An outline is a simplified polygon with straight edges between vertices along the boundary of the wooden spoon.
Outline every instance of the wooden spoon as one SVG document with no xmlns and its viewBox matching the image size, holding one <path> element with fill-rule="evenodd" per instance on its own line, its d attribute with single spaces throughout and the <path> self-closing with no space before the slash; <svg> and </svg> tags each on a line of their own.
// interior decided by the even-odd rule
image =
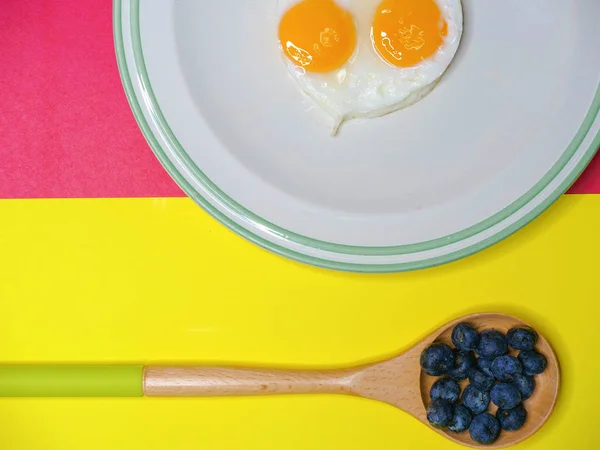
<svg viewBox="0 0 600 450">
<path fill-rule="evenodd" d="M 431 427 L 426 418 L 426 405 L 430 403 L 429 390 L 436 378 L 422 373 L 419 362 L 420 354 L 426 346 L 435 341 L 451 344 L 451 331 L 458 322 L 468 322 L 479 331 L 492 328 L 504 332 L 515 326 L 527 326 L 524 322 L 508 315 L 493 313 L 467 315 L 452 322 L 438 330 L 404 353 L 387 361 L 349 369 L 326 371 L 305 371 L 195 367 L 148 367 L 144 369 L 144 394 L 148 396 L 222 396 L 319 393 L 353 395 L 388 403 L 412 415 L 437 432 L 455 442 L 476 448 L 502 448 L 521 442 L 533 434 L 546 422 L 554 408 L 559 388 L 559 368 L 557 358 L 547 341 L 538 333 L 537 351 L 548 359 L 548 367 L 543 374 L 536 376 L 536 388 L 534 394 L 525 403 L 528 416 L 525 425 L 516 432 L 502 432 L 498 440 L 491 445 L 481 445 L 471 440 L 468 432 L 457 434 Z M 495 413 L 496 407 L 492 405 L 489 412 Z"/>
</svg>

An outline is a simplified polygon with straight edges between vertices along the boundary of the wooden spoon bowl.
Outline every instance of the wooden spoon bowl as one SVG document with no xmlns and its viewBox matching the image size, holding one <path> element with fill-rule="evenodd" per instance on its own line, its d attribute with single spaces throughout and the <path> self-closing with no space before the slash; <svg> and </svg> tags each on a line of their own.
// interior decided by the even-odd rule
<svg viewBox="0 0 600 450">
<path fill-rule="evenodd" d="M 555 355 L 547 341 L 538 333 L 537 351 L 543 354 L 548 360 L 548 367 L 544 373 L 536 377 L 536 391 L 525 403 L 528 416 L 525 426 L 515 432 L 502 432 L 495 444 L 484 446 L 472 441 L 468 432 L 457 434 L 431 427 L 426 416 L 426 407 L 430 402 L 429 389 L 437 378 L 428 376 L 420 370 L 420 353 L 432 342 L 437 341 L 450 344 L 452 330 L 459 322 L 468 322 L 478 330 L 493 328 L 504 332 L 513 327 L 527 324 L 515 318 L 502 314 L 488 313 L 470 315 L 456 320 L 433 333 L 416 345 L 402 354 L 382 362 L 348 369 L 322 371 L 253 369 L 221 367 L 146 367 L 144 371 L 144 394 L 150 396 L 221 396 L 316 393 L 353 395 L 390 404 L 409 413 L 434 430 L 452 441 L 476 448 L 502 448 L 518 443 L 532 435 L 546 422 L 554 408 L 559 388 L 559 366 Z"/>
<path fill-rule="evenodd" d="M 481 445 L 471 439 L 468 432 L 458 434 L 445 430 L 436 430 L 455 442 L 476 448 L 502 448 L 517 444 L 534 434 L 548 419 L 554 409 L 558 394 L 560 374 L 558 362 L 555 354 L 546 339 L 538 333 L 538 338 L 536 350 L 547 358 L 548 364 L 546 371 L 539 375 L 535 376 L 536 387 L 532 396 L 523 403 L 527 412 L 527 421 L 522 428 L 514 432 L 502 431 L 497 441 L 491 445 Z M 451 338 L 452 330 L 457 323 L 468 322 L 479 332 L 485 329 L 494 329 L 505 333 L 511 328 L 518 326 L 531 326 L 511 316 L 494 313 L 485 313 L 467 316 L 452 323 L 443 328 L 432 342 L 441 342 L 452 346 Z M 421 371 L 420 378 L 421 397 L 424 409 L 431 401 L 429 393 L 432 385 L 440 377 L 432 377 Z M 498 408 L 491 402 L 488 412 L 495 414 Z M 459 383 L 462 391 L 468 383 L 468 379 Z M 518 352 L 511 349 L 510 354 L 517 357 Z"/>
</svg>

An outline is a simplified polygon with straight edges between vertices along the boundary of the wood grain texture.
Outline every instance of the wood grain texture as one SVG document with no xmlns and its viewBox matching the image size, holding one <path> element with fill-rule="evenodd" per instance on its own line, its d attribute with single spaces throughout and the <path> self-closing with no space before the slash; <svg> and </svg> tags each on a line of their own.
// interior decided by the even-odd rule
<svg viewBox="0 0 600 450">
<path fill-rule="evenodd" d="M 300 371 L 212 367 L 147 367 L 144 372 L 144 394 L 150 396 L 220 396 L 317 393 L 353 395 L 390 404 L 410 414 L 437 432 L 455 442 L 476 448 L 501 448 L 513 445 L 531 436 L 545 423 L 554 409 L 560 384 L 560 377 L 558 361 L 549 343 L 540 334 L 536 349 L 548 359 L 548 368 L 543 374 L 536 377 L 536 392 L 524 403 L 529 416 L 524 427 L 515 432 L 502 432 L 500 438 L 493 445 L 481 446 L 472 441 L 468 432 L 457 434 L 431 427 L 426 418 L 426 408 L 430 401 L 429 390 L 437 378 L 422 373 L 419 362 L 420 355 L 425 347 L 435 341 L 451 344 L 451 331 L 457 323 L 467 321 L 480 331 L 492 328 L 504 332 L 515 326 L 528 325 L 518 319 L 503 314 L 485 313 L 463 317 L 448 324 L 430 335 L 413 347 L 397 357 L 370 365 L 340 370 L 322 371 Z M 490 412 L 495 413 L 493 405 Z"/>
<path fill-rule="evenodd" d="M 146 367 L 144 374 L 144 394 L 150 396 L 236 396 L 278 394 L 331 393 L 348 394 L 351 381 L 351 371 L 278 371 L 262 369 L 242 369 L 219 367 Z"/>
</svg>

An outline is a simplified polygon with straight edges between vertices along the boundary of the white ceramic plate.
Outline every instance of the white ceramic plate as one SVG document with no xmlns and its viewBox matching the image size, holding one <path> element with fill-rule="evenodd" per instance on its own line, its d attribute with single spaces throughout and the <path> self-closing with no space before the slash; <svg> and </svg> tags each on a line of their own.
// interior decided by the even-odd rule
<svg viewBox="0 0 600 450">
<path fill-rule="evenodd" d="M 463 41 L 455 62 L 434 92 L 418 104 L 382 118 L 348 123 L 336 138 L 313 115 L 283 65 L 276 40 L 275 0 L 114 0 L 114 27 L 116 47 L 122 79 L 137 121 L 158 158 L 187 194 L 225 225 L 251 241 L 281 255 L 321 267 L 366 272 L 388 272 L 424 268 L 455 260 L 494 244 L 530 222 L 559 197 L 584 169 L 600 144 L 600 26 L 600 3 L 596 0 L 463 0 L 465 19 Z"/>
</svg>

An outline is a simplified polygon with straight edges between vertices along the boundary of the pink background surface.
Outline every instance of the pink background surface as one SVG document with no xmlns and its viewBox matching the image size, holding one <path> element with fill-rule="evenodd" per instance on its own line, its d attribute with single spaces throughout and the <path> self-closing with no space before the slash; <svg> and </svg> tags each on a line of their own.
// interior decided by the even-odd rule
<svg viewBox="0 0 600 450">
<path fill-rule="evenodd" d="M 112 31 L 112 2 L 108 0 L 2 0 L 0 20 L 0 198 L 133 197 L 163 197 L 183 195 L 156 160 L 138 128 L 127 103 L 119 77 L 114 53 Z M 600 158 L 597 157 L 571 192 L 582 193 L 600 193 Z"/>
</svg>

